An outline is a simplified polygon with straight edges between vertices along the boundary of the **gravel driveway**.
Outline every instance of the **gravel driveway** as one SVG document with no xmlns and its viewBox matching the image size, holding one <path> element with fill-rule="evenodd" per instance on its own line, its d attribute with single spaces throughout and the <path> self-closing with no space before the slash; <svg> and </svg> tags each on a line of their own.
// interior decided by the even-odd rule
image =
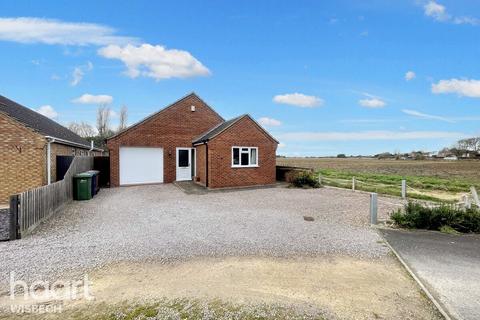
<svg viewBox="0 0 480 320">
<path fill-rule="evenodd" d="M 68 273 L 75 275 L 113 262 L 150 260 L 165 262 L 203 256 L 207 257 L 228 256 L 264 256 L 283 257 L 334 254 L 370 259 L 386 256 L 388 251 L 381 243 L 381 238 L 368 226 L 369 194 L 329 188 L 305 190 L 280 188 L 214 193 L 202 195 L 187 195 L 172 184 L 161 185 L 103 189 L 93 200 L 86 202 L 75 202 L 67 206 L 62 213 L 41 226 L 32 236 L 16 241 L 0 243 L 1 258 L 0 263 L 0 288 L 5 289 L 10 271 L 15 271 L 16 279 L 34 280 L 40 277 L 47 280 Z M 380 202 L 380 217 L 396 207 Z M 304 221 L 303 215 L 314 216 L 314 222 Z"/>
</svg>

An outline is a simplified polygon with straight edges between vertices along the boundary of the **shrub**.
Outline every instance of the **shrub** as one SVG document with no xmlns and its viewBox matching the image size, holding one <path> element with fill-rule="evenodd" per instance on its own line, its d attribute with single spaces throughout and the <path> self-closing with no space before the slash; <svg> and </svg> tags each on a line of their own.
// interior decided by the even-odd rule
<svg viewBox="0 0 480 320">
<path fill-rule="evenodd" d="M 418 203 L 410 202 L 405 205 L 404 210 L 399 209 L 391 214 L 391 218 L 398 227 L 409 228 L 433 230 L 447 230 L 446 226 L 458 232 L 467 233 L 471 232 L 476 233 L 480 233 L 480 210 L 476 209 L 461 209 L 451 205 L 444 204 L 437 207 L 428 207 Z"/>
<path fill-rule="evenodd" d="M 319 188 L 320 184 L 317 178 L 312 172 L 306 171 L 292 171 L 286 175 L 286 178 L 287 182 L 291 183 L 293 186 L 301 188 L 309 187 L 314 188 Z"/>
</svg>

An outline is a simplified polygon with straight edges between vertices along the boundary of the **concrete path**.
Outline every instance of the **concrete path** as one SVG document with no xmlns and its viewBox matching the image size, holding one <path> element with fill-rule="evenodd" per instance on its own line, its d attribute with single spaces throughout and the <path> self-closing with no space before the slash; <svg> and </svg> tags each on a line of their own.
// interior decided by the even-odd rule
<svg viewBox="0 0 480 320">
<path fill-rule="evenodd" d="M 423 231 L 380 230 L 385 238 L 404 260 L 429 290 L 445 308 L 452 318 L 459 319 L 480 319 L 480 235 L 448 235 L 437 232 Z"/>
</svg>

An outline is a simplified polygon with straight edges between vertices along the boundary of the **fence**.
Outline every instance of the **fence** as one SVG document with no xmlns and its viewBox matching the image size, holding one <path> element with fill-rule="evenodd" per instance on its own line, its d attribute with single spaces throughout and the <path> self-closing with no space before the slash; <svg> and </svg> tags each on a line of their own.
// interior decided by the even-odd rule
<svg viewBox="0 0 480 320">
<path fill-rule="evenodd" d="M 73 199 L 73 176 L 78 173 L 89 170 L 93 168 L 93 157 L 75 157 L 65 175 L 64 179 L 48 185 L 33 189 L 27 191 L 11 197 L 10 206 L 10 210 L 12 217 L 12 225 L 10 239 L 20 238 L 31 232 L 44 220 L 48 218 L 65 203 Z"/>
<path fill-rule="evenodd" d="M 480 207 L 480 202 L 476 193 L 475 187 L 471 187 L 464 186 L 464 188 L 453 191 L 449 191 L 441 186 L 438 190 L 431 187 L 424 189 L 418 186 L 413 187 L 407 183 L 407 180 L 394 180 L 382 182 L 369 179 L 362 181 L 354 176 L 347 179 L 345 178 L 329 177 L 320 174 L 318 177 L 320 184 L 342 188 L 351 188 L 353 191 L 358 190 L 402 197 L 403 199 L 407 198 L 430 201 L 438 201 L 442 202 L 474 204 Z"/>
</svg>

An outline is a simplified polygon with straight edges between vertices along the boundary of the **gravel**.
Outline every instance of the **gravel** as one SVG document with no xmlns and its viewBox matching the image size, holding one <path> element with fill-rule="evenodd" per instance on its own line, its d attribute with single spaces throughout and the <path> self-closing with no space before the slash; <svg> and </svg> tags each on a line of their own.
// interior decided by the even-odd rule
<svg viewBox="0 0 480 320">
<path fill-rule="evenodd" d="M 67 275 L 78 276 L 89 270 L 119 261 L 139 261 L 148 260 L 164 262 L 179 261 L 196 257 L 257 256 L 283 257 L 329 255 L 345 255 L 368 259 L 374 259 L 385 256 L 388 252 L 377 233 L 369 227 L 369 194 L 329 188 L 304 190 L 300 189 L 278 188 L 209 193 L 204 195 L 187 195 L 171 184 L 104 189 L 91 201 L 71 203 L 59 214 L 40 226 L 34 234 L 20 240 L 0 243 L 0 289 L 8 287 L 9 272 L 15 271 L 15 279 L 23 279 L 28 281 L 65 279 Z M 381 217 L 396 206 L 380 202 L 379 207 Z M 304 216 L 314 217 L 314 221 L 304 221 Z M 383 199 L 391 203 L 399 200 Z"/>
<path fill-rule="evenodd" d="M 1 209 L 0 207 L 0 241 L 7 240 L 9 239 L 9 222 L 10 224 L 9 215 L 9 209 Z"/>
</svg>

